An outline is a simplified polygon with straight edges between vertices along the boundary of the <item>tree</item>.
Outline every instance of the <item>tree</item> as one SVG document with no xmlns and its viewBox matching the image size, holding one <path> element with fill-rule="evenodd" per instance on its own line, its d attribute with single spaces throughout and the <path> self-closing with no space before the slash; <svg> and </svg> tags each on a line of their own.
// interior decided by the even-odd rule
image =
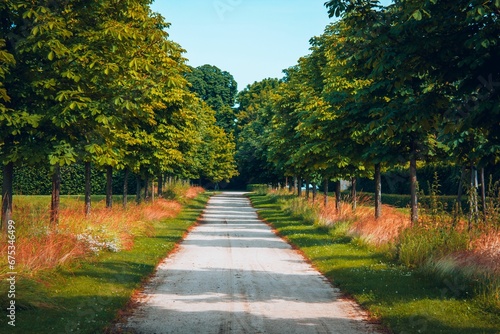
<svg viewBox="0 0 500 334">
<path fill-rule="evenodd" d="M 240 177 L 247 183 L 268 183 L 277 182 L 282 176 L 272 163 L 268 161 L 267 153 L 269 145 L 266 140 L 271 130 L 269 126 L 274 112 L 273 110 L 274 102 L 278 97 L 277 92 L 280 82 L 278 79 L 265 79 L 246 87 L 243 91 L 238 94 L 237 100 L 239 105 L 237 111 L 237 149 L 236 158 Z"/>
<path fill-rule="evenodd" d="M 232 75 L 228 71 L 223 71 L 217 67 L 212 65 L 205 65 L 195 68 L 191 68 L 191 72 L 186 74 L 186 78 L 191 83 L 190 90 L 195 93 L 213 109 L 215 110 L 215 114 L 217 125 L 221 127 L 228 133 L 233 133 L 235 125 L 234 122 L 236 118 L 233 108 L 237 92 L 237 84 Z"/>
<path fill-rule="evenodd" d="M 4 50 L 6 40 L 0 39 L 0 123 L 4 129 L 4 123 L 7 119 L 9 111 L 3 102 L 10 102 L 10 98 L 7 93 L 6 89 L 4 88 L 3 81 L 7 72 L 9 71 L 9 67 L 15 65 L 15 60 L 12 54 Z M 8 164 L 3 166 L 2 201 L 2 205 L 0 227 L 5 233 L 7 229 L 8 222 L 11 218 L 12 210 L 12 197 L 13 163 L 9 162 Z M 4 143 L 4 138 L 7 134 L 1 133 L 0 151 L 3 147 Z M 0 7 L 0 13 L 4 12 L 4 8 Z M 1 7 L 6 5 L 0 5 Z"/>
<path fill-rule="evenodd" d="M 13 3 L 7 10 L 12 20 L 1 27 L 10 39 L 10 46 L 16 56 L 17 65 L 7 79 L 8 86 L 15 87 L 11 103 L 26 116 L 26 123 L 37 130 L 19 132 L 9 123 L 9 130 L 16 136 L 3 136 L 2 154 L 12 161 L 50 163 L 54 171 L 53 222 L 57 222 L 59 166 L 85 161 L 88 170 L 91 162 L 108 171 L 110 181 L 113 167 L 130 167 L 130 160 L 122 161 L 132 154 L 140 162 L 132 167 L 145 173 L 169 170 L 180 163 L 182 153 L 177 150 L 183 136 L 188 135 L 181 124 L 194 123 L 195 114 L 184 106 L 184 95 L 188 94 L 184 74 L 187 70 L 180 46 L 169 40 L 164 28 L 168 27 L 161 16 L 151 12 L 148 1 L 138 0 L 120 3 L 75 1 L 59 5 L 51 1 Z M 90 207 L 89 196 L 87 192 L 86 212 Z M 31 99 L 24 99 L 27 94 Z"/>
<path fill-rule="evenodd" d="M 436 39 L 421 37 L 432 34 L 427 25 L 416 19 L 413 11 L 409 10 L 406 2 L 382 8 L 377 1 L 360 1 L 347 4 L 342 1 L 332 1 L 327 4 L 334 13 L 344 13 L 343 21 L 348 25 L 350 34 L 346 40 L 353 41 L 362 38 L 365 48 L 357 48 L 354 55 L 349 58 L 349 66 L 356 68 L 367 68 L 370 72 L 367 78 L 371 80 L 371 84 L 359 92 L 360 96 L 364 96 L 371 100 L 374 95 L 386 99 L 385 105 L 375 106 L 367 109 L 371 119 L 370 126 L 371 133 L 377 133 L 386 145 L 399 149 L 401 160 L 410 161 L 411 189 L 411 218 L 414 223 L 418 220 L 416 166 L 419 159 L 429 160 L 444 146 L 436 139 L 442 120 L 441 116 L 443 108 L 447 106 L 447 98 L 440 93 L 441 85 L 435 83 L 434 65 L 439 61 L 429 57 L 423 50 L 437 50 Z"/>
<path fill-rule="evenodd" d="M 217 184 L 225 180 L 227 183 L 233 177 L 238 175 L 237 168 L 234 158 L 235 154 L 235 142 L 232 133 L 227 134 L 222 127 L 216 125 L 214 112 L 208 106 L 202 103 L 202 114 L 205 120 L 202 127 L 199 130 L 202 136 L 202 140 L 203 144 L 199 148 L 198 156 L 201 176 L 206 178 L 211 182 Z"/>
</svg>

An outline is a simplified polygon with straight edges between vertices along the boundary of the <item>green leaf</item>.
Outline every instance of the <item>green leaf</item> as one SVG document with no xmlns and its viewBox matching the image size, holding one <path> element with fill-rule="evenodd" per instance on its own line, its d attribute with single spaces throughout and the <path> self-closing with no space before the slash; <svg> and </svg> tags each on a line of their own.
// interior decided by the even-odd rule
<svg viewBox="0 0 500 334">
<path fill-rule="evenodd" d="M 412 15 L 412 16 L 415 20 L 420 21 L 422 18 L 422 12 L 420 10 L 416 10 Z"/>
<path fill-rule="evenodd" d="M 48 58 L 51 62 L 54 58 L 54 53 L 52 50 L 48 55 Z"/>
</svg>

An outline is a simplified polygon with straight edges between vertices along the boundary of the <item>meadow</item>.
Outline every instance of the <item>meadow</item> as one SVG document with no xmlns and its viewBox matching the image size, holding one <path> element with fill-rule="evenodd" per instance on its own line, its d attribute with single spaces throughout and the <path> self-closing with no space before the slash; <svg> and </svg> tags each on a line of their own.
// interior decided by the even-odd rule
<svg viewBox="0 0 500 334">
<path fill-rule="evenodd" d="M 419 222 L 415 225 L 410 223 L 408 210 L 384 205 L 382 218 L 375 219 L 373 206 L 369 197 L 361 198 L 354 211 L 348 197 L 344 198 L 338 210 L 332 198 L 325 207 L 322 196 L 318 196 L 315 201 L 296 196 L 285 191 L 272 191 L 265 195 L 254 194 L 250 197 L 256 207 L 262 209 L 259 214 L 267 221 L 285 238 L 298 249 L 334 284 L 368 310 L 375 320 L 396 333 L 498 333 L 500 329 L 500 237 L 499 222 L 493 214 L 470 230 L 466 215 L 457 220 L 452 214 L 429 207 L 422 210 Z"/>
<path fill-rule="evenodd" d="M 193 188 L 183 185 L 175 185 L 169 191 L 173 199 L 160 199 L 140 204 L 131 201 L 125 210 L 121 205 L 120 197 L 116 197 L 116 204 L 110 209 L 106 209 L 102 196 L 93 197 L 92 213 L 86 217 L 84 213 L 83 197 L 71 196 L 62 197 L 60 223 L 53 227 L 49 222 L 50 196 L 15 196 L 14 217 L 16 233 L 14 270 L 10 269 L 5 255 L 0 258 L 0 303 L 2 307 L 14 299 L 16 307 L 16 327 L 8 325 L 6 314 L 0 318 L 0 327 L 14 333 L 102 333 L 124 310 L 131 297 L 154 270 L 159 261 L 171 251 L 191 226 L 195 224 L 210 195 L 201 188 Z M 11 298 L 7 279 L 12 271 L 16 272 L 15 297 Z M 8 243 L 2 240 L 0 247 L 2 255 L 7 254 Z"/>
</svg>

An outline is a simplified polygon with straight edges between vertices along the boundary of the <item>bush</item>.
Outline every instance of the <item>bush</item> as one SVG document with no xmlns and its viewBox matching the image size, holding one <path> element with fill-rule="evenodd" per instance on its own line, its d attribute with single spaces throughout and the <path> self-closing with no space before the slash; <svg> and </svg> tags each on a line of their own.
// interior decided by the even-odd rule
<svg viewBox="0 0 500 334">
<path fill-rule="evenodd" d="M 423 265 L 431 259 L 438 259 L 455 252 L 467 250 L 469 241 L 468 233 L 456 231 L 452 229 L 436 228 L 429 228 L 418 226 L 405 230 L 401 235 L 398 243 L 397 252 L 397 256 L 400 262 L 409 267 L 417 267 Z"/>
<path fill-rule="evenodd" d="M 51 172 L 49 167 L 45 166 L 15 166 L 14 171 L 13 190 L 16 195 L 47 195 L 51 194 L 52 189 Z M 75 165 L 61 167 L 61 195 L 68 195 L 83 194 L 85 189 L 84 174 L 84 164 L 73 164 Z M 92 194 L 100 195 L 105 193 L 106 182 L 105 173 L 93 167 L 91 173 L 91 188 Z M 0 188 L 3 181 L 0 179 Z"/>
<path fill-rule="evenodd" d="M 268 193 L 269 187 L 267 184 L 248 184 L 247 187 L 247 191 L 254 192 L 260 195 L 264 195 Z"/>
<path fill-rule="evenodd" d="M 282 207 L 284 211 L 294 217 L 303 221 L 307 223 L 312 224 L 316 223 L 319 219 L 319 215 L 316 209 L 312 204 L 305 200 L 301 198 L 296 197 L 292 199 L 285 199 L 282 204 Z"/>
</svg>

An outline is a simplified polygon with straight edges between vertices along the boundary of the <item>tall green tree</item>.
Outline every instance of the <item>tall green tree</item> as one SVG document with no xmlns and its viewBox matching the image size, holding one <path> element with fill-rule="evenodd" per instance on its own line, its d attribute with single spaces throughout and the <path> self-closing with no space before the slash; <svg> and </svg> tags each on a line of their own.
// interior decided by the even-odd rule
<svg viewBox="0 0 500 334">
<path fill-rule="evenodd" d="M 246 183 L 274 183 L 278 182 L 282 175 L 268 160 L 267 151 L 268 153 L 269 144 L 266 140 L 271 131 L 270 124 L 274 111 L 274 101 L 278 98 L 277 89 L 280 83 L 279 79 L 265 79 L 246 87 L 243 91 L 238 94 L 237 100 L 238 104 L 237 117 L 237 149 L 236 158 L 240 177 Z"/>
<path fill-rule="evenodd" d="M 237 84 L 230 72 L 224 71 L 213 65 L 203 65 L 196 68 L 191 68 L 191 72 L 185 75 L 191 85 L 191 90 L 195 93 L 213 109 L 215 110 L 217 125 L 221 127 L 228 133 L 233 133 L 235 126 L 235 122 L 236 116 L 233 108 L 235 103 L 236 96 L 238 92 L 237 88 Z"/>
<path fill-rule="evenodd" d="M 8 95 L 3 83 L 6 73 L 8 73 L 10 66 L 14 66 L 15 62 L 14 56 L 5 50 L 5 40 L 0 39 L 0 122 L 1 128 L 7 128 L 8 124 L 13 121 L 9 121 L 9 111 L 4 103 L 6 102 L 10 102 L 10 98 Z M 13 163 L 8 161 L 7 165 L 2 166 L 3 173 L 2 194 L 1 198 L 2 202 L 0 217 L 1 217 L 0 228 L 5 232 L 7 228 L 8 221 L 11 219 L 12 207 L 12 183 Z M 0 144 L 0 153 L 4 145 L 4 139 L 7 135 L 7 133 L 1 133 Z M 0 8 L 0 13 L 4 12 L 3 5 Z"/>
<path fill-rule="evenodd" d="M 435 83 L 433 70 L 434 60 L 421 50 L 434 50 L 438 47 L 435 39 L 421 37 L 429 34 L 428 26 L 419 21 L 415 11 L 409 11 L 405 5 L 407 1 L 381 8 L 376 1 L 361 1 L 347 4 L 342 1 L 332 1 L 327 4 L 334 13 L 343 13 L 343 21 L 349 26 L 351 35 L 347 37 L 346 46 L 362 37 L 365 48 L 357 48 L 354 55 L 349 58 L 351 67 L 365 68 L 370 71 L 368 77 L 372 83 L 358 93 L 362 96 L 370 97 L 375 96 L 382 97 L 386 100 L 385 104 L 367 109 L 371 119 L 370 126 L 372 133 L 378 132 L 380 137 L 389 147 L 398 147 L 401 159 L 409 161 L 411 184 L 411 218 L 414 222 L 418 220 L 417 183 L 417 160 L 428 160 L 435 156 L 438 149 L 444 146 L 437 141 L 437 134 L 442 123 L 442 114 L 447 105 L 447 98 L 440 93 L 440 85 Z"/>
<path fill-rule="evenodd" d="M 198 129 L 201 135 L 202 145 L 199 146 L 198 155 L 200 177 L 206 178 L 211 182 L 217 185 L 220 182 L 224 181 L 229 182 L 233 177 L 238 175 L 237 167 L 235 161 L 235 149 L 236 149 L 234 137 L 231 133 L 227 134 L 224 129 L 216 124 L 215 119 L 215 112 L 206 104 L 202 102 L 201 107 L 202 109 L 200 115 L 204 117 L 204 121 Z"/>
<path fill-rule="evenodd" d="M 76 1 L 61 4 L 50 1 L 31 2 L 18 1 L 6 10 L 13 19 L 3 26 L 18 64 L 6 81 L 13 92 L 12 105 L 36 121 L 37 131 L 26 132 L 8 140 L 12 145 L 3 145 L 2 153 L 14 162 L 26 157 L 26 161 L 48 163 L 54 167 L 54 199 L 52 221 L 57 222 L 59 167 L 80 160 L 87 164 L 94 163 L 111 173 L 112 168 L 126 166 L 132 162 L 123 162 L 132 146 L 139 147 L 137 161 L 148 161 L 139 165 L 150 171 L 167 170 L 180 160 L 177 148 L 184 133 L 179 119 L 193 117 L 193 112 L 182 107 L 183 95 L 188 94 L 184 75 L 187 70 L 180 46 L 167 39 L 168 35 L 164 30 L 168 25 L 161 16 L 151 12 L 148 1 L 137 1 L 128 2 Z M 183 116 L 172 116 L 183 111 Z M 22 98 L 29 95 L 30 99 Z"/>
</svg>

